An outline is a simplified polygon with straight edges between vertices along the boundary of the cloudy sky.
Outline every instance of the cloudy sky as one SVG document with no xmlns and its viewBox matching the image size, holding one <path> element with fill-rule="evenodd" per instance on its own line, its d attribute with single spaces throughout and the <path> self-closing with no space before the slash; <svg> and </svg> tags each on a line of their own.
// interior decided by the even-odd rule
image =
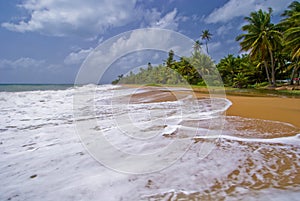
<svg viewBox="0 0 300 201">
<path fill-rule="evenodd" d="M 241 33 L 241 26 L 245 23 L 243 17 L 248 15 L 251 11 L 273 7 L 273 21 L 278 22 L 280 15 L 293 0 L 188 0 L 71 0 L 0 0 L 0 83 L 73 83 L 84 60 L 95 48 L 114 36 L 127 31 L 143 28 L 158 28 L 167 29 L 178 32 L 194 40 L 200 39 L 201 31 L 207 29 L 214 35 L 209 43 L 209 52 L 212 58 L 217 61 L 228 54 L 239 54 L 239 46 L 234 38 Z M 116 73 L 126 73 L 130 67 L 135 67 L 149 63 L 162 63 L 163 58 L 156 54 L 145 52 L 141 53 L 135 52 L 125 58 L 120 58 L 114 65 L 115 70 L 107 74 L 104 80 L 108 82 L 116 77 Z"/>
</svg>

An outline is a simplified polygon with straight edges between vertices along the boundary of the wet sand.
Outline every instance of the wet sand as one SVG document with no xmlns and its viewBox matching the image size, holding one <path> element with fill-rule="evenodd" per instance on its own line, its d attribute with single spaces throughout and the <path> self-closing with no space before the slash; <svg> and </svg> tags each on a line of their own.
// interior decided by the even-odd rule
<svg viewBox="0 0 300 201">
<path fill-rule="evenodd" d="M 300 128 L 300 99 L 296 98 L 267 97 L 254 97 L 232 96 L 226 96 L 232 102 L 232 106 L 227 110 L 226 114 L 230 116 L 237 116 L 260 119 L 271 120 L 289 123 Z"/>
<path fill-rule="evenodd" d="M 234 96 L 230 95 L 225 97 L 232 102 L 232 106 L 226 111 L 226 116 L 238 116 L 242 117 L 278 121 L 288 123 L 300 128 L 300 99 L 298 98 L 269 97 L 262 97 Z M 154 87 L 142 87 L 136 90 L 140 90 L 148 89 L 150 90 L 143 93 L 133 94 L 131 97 L 130 102 L 134 103 L 141 102 L 150 102 L 169 101 L 173 101 L 178 98 L 182 98 L 186 96 L 190 92 L 184 91 L 169 92 L 166 88 Z M 205 98 L 210 96 L 202 92 L 194 91 L 195 95 L 199 98 Z"/>
</svg>

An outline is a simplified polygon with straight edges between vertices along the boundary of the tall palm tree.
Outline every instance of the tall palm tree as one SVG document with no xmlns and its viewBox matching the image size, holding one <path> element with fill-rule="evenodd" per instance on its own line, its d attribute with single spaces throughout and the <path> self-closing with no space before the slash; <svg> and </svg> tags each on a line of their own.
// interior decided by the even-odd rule
<svg viewBox="0 0 300 201">
<path fill-rule="evenodd" d="M 210 30 L 206 30 L 202 31 L 201 39 L 204 40 L 205 40 L 205 42 L 207 54 L 209 54 L 208 49 L 208 44 L 207 46 L 209 39 L 210 41 L 212 34 L 208 31 Z"/>
<path fill-rule="evenodd" d="M 281 44 L 282 35 L 278 27 L 271 23 L 271 18 L 272 8 L 268 12 L 260 10 L 255 12 L 251 12 L 249 17 L 243 18 L 249 23 L 242 27 L 242 30 L 248 32 L 238 36 L 235 40 L 240 41 L 241 51 L 250 51 L 250 58 L 255 59 L 261 59 L 264 63 L 267 76 L 269 82 L 272 86 L 276 86 L 275 71 L 274 61 L 273 54 L 274 50 L 278 48 Z M 271 64 L 271 78 L 270 80 L 268 66 L 269 61 Z"/>
<path fill-rule="evenodd" d="M 285 40 L 284 46 L 285 46 L 284 50 L 291 53 L 291 57 L 292 61 L 295 61 L 290 65 L 293 67 L 291 75 L 291 83 L 289 84 L 293 84 L 293 80 L 295 72 L 297 72 L 297 71 L 299 67 L 298 62 L 299 64 L 300 50 L 300 3 L 296 1 L 294 1 L 289 5 L 287 11 L 286 9 L 282 15 L 283 17 L 287 17 L 281 21 L 280 25 L 284 33 L 284 42 Z"/>
<path fill-rule="evenodd" d="M 194 52 L 200 52 L 202 43 L 198 40 L 196 40 L 194 46 L 193 45 Z"/>
</svg>

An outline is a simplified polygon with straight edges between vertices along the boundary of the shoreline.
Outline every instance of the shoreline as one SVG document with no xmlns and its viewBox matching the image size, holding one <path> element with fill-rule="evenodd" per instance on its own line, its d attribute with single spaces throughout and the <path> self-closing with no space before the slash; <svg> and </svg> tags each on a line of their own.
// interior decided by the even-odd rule
<svg viewBox="0 0 300 201">
<path fill-rule="evenodd" d="M 226 112 L 226 116 L 237 116 L 241 117 L 258 119 L 276 121 L 292 124 L 294 126 L 300 128 L 300 99 L 296 98 L 287 97 L 267 96 L 253 96 L 253 93 L 251 96 L 235 95 L 225 95 L 225 97 L 233 103 Z M 126 85 L 125 87 L 143 89 L 147 88 L 151 90 L 141 93 L 131 95 L 131 103 L 146 102 L 174 101 L 177 98 L 183 97 L 188 93 L 185 91 L 175 91 L 170 92 L 163 87 L 139 86 L 130 86 Z M 208 98 L 210 95 L 201 91 L 195 90 L 193 92 L 197 98 Z M 149 97 L 149 99 L 145 99 L 145 97 Z"/>
<path fill-rule="evenodd" d="M 268 97 L 255 97 L 235 96 L 230 95 L 225 97 L 232 102 L 232 106 L 226 111 L 226 115 L 231 116 L 238 116 L 242 117 L 259 119 L 277 121 L 291 124 L 296 127 L 300 128 L 300 100 L 295 98 Z"/>
</svg>

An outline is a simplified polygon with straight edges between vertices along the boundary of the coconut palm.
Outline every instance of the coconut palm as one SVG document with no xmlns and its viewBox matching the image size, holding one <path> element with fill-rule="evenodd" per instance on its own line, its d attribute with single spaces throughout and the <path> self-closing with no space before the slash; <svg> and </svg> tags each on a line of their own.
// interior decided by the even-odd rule
<svg viewBox="0 0 300 201">
<path fill-rule="evenodd" d="M 248 77 L 244 76 L 246 75 L 244 74 L 240 72 L 241 73 L 239 73 L 236 75 L 235 76 L 233 80 L 234 80 L 233 86 L 239 88 L 247 88 L 248 82 Z"/>
<path fill-rule="evenodd" d="M 285 48 L 283 49 L 287 52 L 290 52 L 290 56 L 293 62 L 291 65 L 293 68 L 292 67 L 291 79 L 291 83 L 289 84 L 293 84 L 293 80 L 295 72 L 297 72 L 297 71 L 299 67 L 298 62 L 299 64 L 300 50 L 300 3 L 296 1 L 294 1 L 289 5 L 287 11 L 286 9 L 282 15 L 283 17 L 287 17 L 281 21 L 280 25 L 284 33 L 284 39 L 285 43 L 284 44 Z"/>
<path fill-rule="evenodd" d="M 208 31 L 210 30 L 206 30 L 202 31 L 201 39 L 204 40 L 205 40 L 205 42 L 207 54 L 209 54 L 208 49 L 208 42 L 211 38 L 212 34 Z"/>
<path fill-rule="evenodd" d="M 282 35 L 278 27 L 271 23 L 271 18 L 272 8 L 267 12 L 260 10 L 256 12 L 251 12 L 250 16 L 243 18 L 249 23 L 242 27 L 242 30 L 248 32 L 238 36 L 235 40 L 240 41 L 241 51 L 250 51 L 250 59 L 259 59 L 263 61 L 269 83 L 275 86 L 275 70 L 273 54 L 274 50 L 278 48 L 281 44 Z M 272 77 L 270 80 L 269 74 L 268 65 L 269 61 L 271 64 L 271 73 Z"/>
<path fill-rule="evenodd" d="M 286 20 L 293 22 L 294 26 L 291 27 L 287 29 L 284 33 L 284 35 L 285 45 L 287 49 L 291 50 L 291 53 L 292 59 L 299 58 L 300 56 L 300 12 L 297 14 L 296 14 Z"/>
<path fill-rule="evenodd" d="M 222 59 L 221 59 L 219 64 L 218 65 L 218 69 L 223 79 L 225 79 L 225 82 L 228 83 L 232 84 L 233 82 L 234 77 L 236 72 L 237 64 L 236 60 L 238 60 L 231 54 L 230 54 Z"/>
<path fill-rule="evenodd" d="M 292 50 L 292 56 L 293 58 L 297 57 L 297 59 L 300 55 L 300 7 L 300 3 L 296 1 L 295 1 L 290 4 L 289 9 L 285 11 L 282 15 L 287 17 L 282 22 L 286 29 L 284 34 L 286 42 L 286 46 Z"/>
<path fill-rule="evenodd" d="M 287 18 L 283 19 L 280 24 L 283 29 L 284 33 L 285 46 L 287 50 L 290 50 L 292 59 L 299 58 L 300 54 L 300 3 L 296 1 L 294 1 L 287 7 L 290 9 L 285 10 L 282 16 Z"/>
<path fill-rule="evenodd" d="M 288 9 L 283 12 L 282 16 L 286 17 L 290 17 L 296 13 L 299 13 L 300 11 L 300 3 L 297 1 L 293 1 L 288 7 Z"/>
<path fill-rule="evenodd" d="M 194 52 L 200 52 L 202 43 L 198 40 L 196 40 L 194 46 L 193 45 Z"/>
</svg>

